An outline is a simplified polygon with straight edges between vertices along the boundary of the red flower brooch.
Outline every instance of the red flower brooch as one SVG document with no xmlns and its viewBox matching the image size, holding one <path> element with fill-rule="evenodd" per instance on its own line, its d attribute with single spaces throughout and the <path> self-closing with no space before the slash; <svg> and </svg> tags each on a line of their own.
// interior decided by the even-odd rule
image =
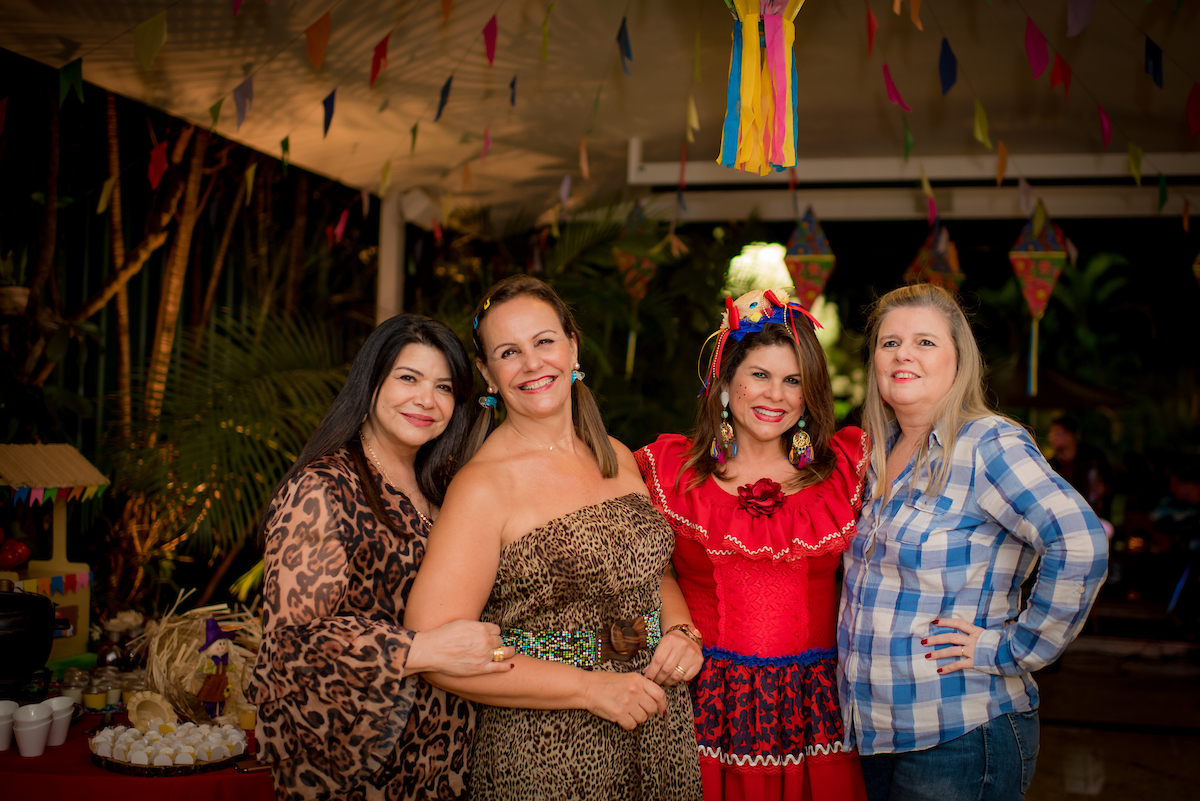
<svg viewBox="0 0 1200 801">
<path fill-rule="evenodd" d="M 783 505 L 785 498 L 780 484 L 764 477 L 753 484 L 748 484 L 738 487 L 739 505 L 753 516 L 770 516 Z"/>
</svg>

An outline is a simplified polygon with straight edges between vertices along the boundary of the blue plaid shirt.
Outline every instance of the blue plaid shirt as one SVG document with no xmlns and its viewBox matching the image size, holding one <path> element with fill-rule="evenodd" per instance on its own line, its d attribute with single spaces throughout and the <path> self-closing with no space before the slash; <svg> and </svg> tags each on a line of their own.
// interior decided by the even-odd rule
<svg viewBox="0 0 1200 801">
<path fill-rule="evenodd" d="M 869 468 L 858 532 L 844 556 L 845 577 L 838 630 L 840 692 L 848 741 L 864 755 L 922 750 L 957 738 L 999 715 L 1038 708 L 1038 688 L 1030 674 L 1058 657 L 1080 629 L 1107 571 L 1107 540 L 1099 520 L 1075 490 L 1051 470 L 1027 432 L 994 416 L 964 424 L 955 444 L 952 468 L 944 494 L 933 496 L 922 492 L 944 455 L 938 431 L 930 432 L 930 468 L 914 479 L 912 462 L 895 478 L 890 500 L 870 499 L 877 472 Z M 935 646 L 921 646 L 921 638 L 957 630 L 930 624 L 938 618 L 958 618 L 984 628 L 973 653 L 976 667 L 940 676 L 937 667 L 951 662 L 924 658 Z M 1020 588 L 1041 556 L 1041 567 L 1026 608 L 1020 609 Z M 900 433 L 894 420 L 887 443 L 889 453 Z"/>
</svg>

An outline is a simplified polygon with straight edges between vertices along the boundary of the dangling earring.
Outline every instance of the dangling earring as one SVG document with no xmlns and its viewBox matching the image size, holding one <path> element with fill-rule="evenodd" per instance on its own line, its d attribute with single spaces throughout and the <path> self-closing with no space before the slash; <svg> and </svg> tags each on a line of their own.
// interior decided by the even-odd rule
<svg viewBox="0 0 1200 801">
<path fill-rule="evenodd" d="M 495 389 L 489 386 L 487 390 L 488 394 L 482 396 L 478 399 L 478 403 L 483 407 L 495 410 L 498 405 L 498 400 Z"/>
<path fill-rule="evenodd" d="M 728 391 L 723 391 L 720 396 L 723 408 L 721 415 L 722 419 L 719 436 L 720 444 L 715 436 L 709 450 L 710 457 L 721 463 L 725 463 L 727 453 L 729 458 L 737 457 L 738 449 L 735 434 L 729 419 L 728 405 L 729 401 L 729 395 Z"/>
<path fill-rule="evenodd" d="M 577 381 L 582 381 L 585 377 L 585 373 L 579 370 L 580 365 L 577 361 L 574 365 L 574 369 L 571 374 L 571 381 L 572 385 Z"/>
<path fill-rule="evenodd" d="M 814 456 L 811 438 L 804 430 L 806 423 L 802 416 L 798 423 L 796 431 L 793 435 L 789 455 L 789 461 L 799 469 L 813 462 Z"/>
</svg>

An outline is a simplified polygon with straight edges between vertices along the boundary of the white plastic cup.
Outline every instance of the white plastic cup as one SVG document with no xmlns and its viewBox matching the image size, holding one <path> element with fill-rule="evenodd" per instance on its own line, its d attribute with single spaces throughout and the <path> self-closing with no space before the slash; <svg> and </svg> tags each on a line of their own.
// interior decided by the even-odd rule
<svg viewBox="0 0 1200 801">
<path fill-rule="evenodd" d="M 13 723 L 10 715 L 4 718 L 0 718 L 0 751 L 6 751 L 11 747 L 13 732 Z"/>
<path fill-rule="evenodd" d="M 35 757 L 43 755 L 47 743 L 52 721 L 48 718 L 39 722 L 22 725 L 14 722 L 14 729 L 13 733 L 17 742 L 19 752 L 22 757 Z"/>
<path fill-rule="evenodd" d="M 37 723 L 43 721 L 49 722 L 53 715 L 53 708 L 45 703 L 38 703 L 21 706 L 12 713 L 15 728 L 20 728 L 32 723 Z"/>
<path fill-rule="evenodd" d="M 0 700 L 0 719 L 7 718 L 11 719 L 12 715 L 20 706 L 17 702 L 9 700 Z"/>
<path fill-rule="evenodd" d="M 52 722 L 47 741 L 47 746 L 59 746 L 65 742 L 72 720 L 74 709 L 74 700 L 68 696 L 57 696 L 49 699 L 42 703 L 49 705 L 53 711 Z"/>
</svg>

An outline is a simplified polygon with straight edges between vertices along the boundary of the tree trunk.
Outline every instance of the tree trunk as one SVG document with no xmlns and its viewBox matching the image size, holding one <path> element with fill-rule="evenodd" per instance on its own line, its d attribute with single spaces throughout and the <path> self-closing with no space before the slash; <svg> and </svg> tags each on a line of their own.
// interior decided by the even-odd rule
<svg viewBox="0 0 1200 801">
<path fill-rule="evenodd" d="M 106 111 L 109 177 L 114 181 L 109 202 L 110 232 L 113 273 L 120 271 L 126 260 L 121 203 L 118 122 L 115 96 L 108 91 Z M 117 353 L 118 419 L 122 443 L 129 443 L 131 436 L 132 412 L 130 319 L 127 286 L 122 283 L 116 294 L 118 344 Z"/>
<path fill-rule="evenodd" d="M 198 202 L 206 152 L 210 137 L 210 131 L 201 129 L 195 136 L 190 167 L 187 173 L 182 210 L 165 269 L 147 373 L 145 404 L 147 420 L 154 421 L 159 419 L 173 346 L 185 276 L 191 250 L 191 240 L 198 214 Z"/>
<path fill-rule="evenodd" d="M 60 144 L 59 111 L 57 98 L 54 92 L 50 92 L 51 108 L 49 131 L 49 152 L 45 198 L 45 210 L 43 226 L 40 238 L 39 259 L 36 269 L 30 284 L 30 293 L 27 308 L 31 313 L 41 306 L 41 292 L 51 277 L 55 252 L 57 224 L 58 183 L 60 159 Z"/>
<path fill-rule="evenodd" d="M 307 174 L 303 171 L 298 172 L 295 190 L 294 223 L 291 237 L 288 267 L 285 284 L 284 305 L 284 314 L 290 318 L 295 312 L 299 303 L 300 285 L 304 264 L 306 228 L 307 224 L 308 190 Z"/>
</svg>

